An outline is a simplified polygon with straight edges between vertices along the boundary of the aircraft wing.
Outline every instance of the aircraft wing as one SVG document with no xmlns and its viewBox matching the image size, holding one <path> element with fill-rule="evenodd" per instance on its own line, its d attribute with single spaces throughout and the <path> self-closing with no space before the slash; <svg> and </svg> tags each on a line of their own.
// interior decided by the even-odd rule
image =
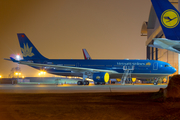
<svg viewBox="0 0 180 120">
<path fill-rule="evenodd" d="M 178 53 L 180 53 L 180 42 L 179 41 L 171 40 L 164 38 L 155 38 L 154 37 L 153 42 L 152 42 L 147 46 L 151 47 L 155 47 L 158 48 L 165 49 Z"/>
<path fill-rule="evenodd" d="M 67 66 L 57 65 L 43 64 L 28 62 L 24 61 L 20 61 L 17 63 L 27 65 L 35 67 L 41 67 L 47 69 L 51 69 L 62 70 L 76 72 L 82 72 L 80 73 L 87 72 L 93 72 L 91 73 L 100 72 L 106 72 L 110 74 L 115 73 L 119 73 L 113 70 L 109 70 L 97 69 L 89 68 L 77 67 L 73 67 Z"/>
</svg>

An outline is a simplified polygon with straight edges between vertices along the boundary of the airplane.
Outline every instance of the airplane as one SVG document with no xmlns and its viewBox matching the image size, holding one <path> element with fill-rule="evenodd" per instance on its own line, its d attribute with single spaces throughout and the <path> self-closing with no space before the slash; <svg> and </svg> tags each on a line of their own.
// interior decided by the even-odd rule
<svg viewBox="0 0 180 120">
<path fill-rule="evenodd" d="M 180 14 L 178 10 L 167 0 L 151 0 L 153 6 L 163 31 L 166 38 L 153 38 L 153 41 L 147 46 L 152 47 L 160 48 L 162 49 L 166 49 L 180 54 L 180 26 L 179 22 L 180 20 L 179 16 Z"/>
<path fill-rule="evenodd" d="M 84 58 L 86 60 L 92 59 L 91 58 L 86 49 L 82 49 Z M 10 57 L 16 60 L 21 60 L 22 59 L 19 54 L 15 55 L 16 54 L 11 54 Z M 72 75 L 72 73 L 71 72 L 67 72 L 63 73 L 63 72 L 60 74 L 57 75 L 68 76 L 78 76 L 76 75 Z M 87 80 L 90 81 L 92 80 Z M 7 60 L 9 60 L 8 58 Z"/>
<path fill-rule="evenodd" d="M 85 61 L 86 60 L 90 60 L 91 58 L 89 54 L 86 49 L 82 49 Z"/>
<path fill-rule="evenodd" d="M 27 65 L 36 69 L 41 70 L 47 70 L 45 71 L 52 74 L 61 75 L 65 75 L 71 73 L 71 76 L 76 76 L 83 77 L 83 81 L 78 81 L 77 84 L 80 85 L 89 85 L 89 81 L 84 80 L 87 78 L 93 79 L 95 85 L 100 84 L 104 84 L 108 82 L 111 77 L 111 79 L 116 78 L 120 78 L 124 75 L 127 75 L 129 71 L 130 73 L 131 71 L 131 77 L 136 78 L 157 78 L 167 76 L 176 72 L 176 69 L 173 67 L 168 63 L 162 61 L 152 60 L 129 60 L 127 59 L 123 60 L 119 59 L 121 60 L 111 59 L 113 60 L 101 59 L 96 60 L 94 59 L 87 60 L 81 59 L 49 59 L 43 56 L 36 48 L 27 37 L 24 33 L 19 33 L 17 34 L 19 41 L 20 45 L 22 54 L 23 56 L 23 60 L 16 60 L 10 56 L 10 60 L 6 58 L 5 60 L 9 60 L 15 62 L 19 64 Z"/>
</svg>

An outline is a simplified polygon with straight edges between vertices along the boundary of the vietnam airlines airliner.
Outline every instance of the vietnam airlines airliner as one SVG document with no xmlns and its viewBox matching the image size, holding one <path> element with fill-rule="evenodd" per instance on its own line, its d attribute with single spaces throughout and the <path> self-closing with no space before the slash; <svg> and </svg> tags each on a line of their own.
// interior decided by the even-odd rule
<svg viewBox="0 0 180 120">
<path fill-rule="evenodd" d="M 65 75 L 78 76 L 83 77 L 83 81 L 78 81 L 77 85 L 78 84 L 82 84 L 87 85 L 90 83 L 84 79 L 89 78 L 93 79 L 95 84 L 99 83 L 103 84 L 109 81 L 110 78 L 121 78 L 127 69 L 130 68 L 131 72 L 131 76 L 134 78 L 149 78 L 162 77 L 167 76 L 176 72 L 176 69 L 174 68 L 168 63 L 162 61 L 152 60 L 121 60 L 115 59 L 111 60 L 97 59 L 99 60 L 93 59 L 86 60 L 82 59 L 49 59 L 40 54 L 40 53 L 27 37 L 24 33 L 19 33 L 17 34 L 19 41 L 20 45 L 22 54 L 23 56 L 23 60 L 19 60 L 19 61 L 12 58 L 8 60 L 10 60 L 17 63 L 27 65 L 34 68 L 41 70 L 45 70 L 49 73 L 59 75 Z"/>
</svg>

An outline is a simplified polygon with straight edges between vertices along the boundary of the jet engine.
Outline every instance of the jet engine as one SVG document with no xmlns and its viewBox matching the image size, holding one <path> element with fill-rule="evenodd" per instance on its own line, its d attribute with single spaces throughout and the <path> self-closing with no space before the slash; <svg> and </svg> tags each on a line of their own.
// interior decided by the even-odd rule
<svg viewBox="0 0 180 120">
<path fill-rule="evenodd" d="M 104 84 L 109 81 L 109 74 L 105 72 L 100 72 L 102 73 L 94 73 L 93 76 L 94 83 L 95 85 L 98 84 Z"/>
</svg>

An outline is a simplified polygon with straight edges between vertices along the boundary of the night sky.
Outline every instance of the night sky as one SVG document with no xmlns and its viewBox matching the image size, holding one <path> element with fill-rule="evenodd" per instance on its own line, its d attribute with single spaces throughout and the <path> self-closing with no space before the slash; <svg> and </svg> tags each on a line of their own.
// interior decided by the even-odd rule
<svg viewBox="0 0 180 120">
<path fill-rule="evenodd" d="M 0 75 L 7 78 L 11 69 L 17 66 L 15 63 L 3 60 L 3 58 L 8 58 L 12 54 L 16 54 L 21 53 L 17 35 L 17 33 L 25 33 L 27 36 L 40 52 L 44 56 L 51 59 L 84 59 L 82 52 L 82 48 L 86 48 L 92 59 L 146 59 L 146 48 L 145 43 L 147 38 L 141 36 L 141 27 L 143 22 L 148 20 L 151 4 L 151 0 L 50 0 L 0 0 Z M 38 71 L 30 67 L 24 65 L 20 65 L 23 76 L 38 76 Z"/>
</svg>

